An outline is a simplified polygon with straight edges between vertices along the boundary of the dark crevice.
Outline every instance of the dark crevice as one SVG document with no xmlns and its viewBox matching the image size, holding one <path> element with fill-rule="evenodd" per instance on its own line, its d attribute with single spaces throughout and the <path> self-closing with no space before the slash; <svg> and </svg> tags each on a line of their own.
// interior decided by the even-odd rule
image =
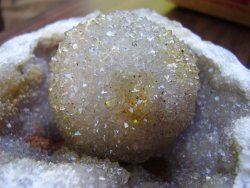
<svg viewBox="0 0 250 188">
<path fill-rule="evenodd" d="M 46 62 L 50 62 L 51 59 L 55 54 L 58 48 L 60 42 L 62 41 L 63 37 L 59 36 L 54 36 L 54 37 L 47 39 L 43 39 L 39 41 L 33 52 L 33 53 L 36 57 L 44 59 Z"/>
</svg>

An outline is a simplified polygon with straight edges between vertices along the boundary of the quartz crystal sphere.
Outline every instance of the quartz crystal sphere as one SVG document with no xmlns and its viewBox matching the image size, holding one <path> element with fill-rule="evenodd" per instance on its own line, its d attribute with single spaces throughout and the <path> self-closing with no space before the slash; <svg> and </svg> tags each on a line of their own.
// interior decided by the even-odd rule
<svg viewBox="0 0 250 188">
<path fill-rule="evenodd" d="M 196 65 L 196 59 L 189 49 L 168 30 L 134 13 L 123 11 L 117 11 L 106 15 L 101 15 L 75 27 L 65 34 L 65 38 L 59 46 L 56 56 L 52 57 L 49 96 L 50 104 L 53 109 L 58 129 L 68 145 L 80 153 L 121 161 L 134 162 L 142 162 L 168 148 L 180 133 L 191 124 L 195 109 L 195 103 L 199 86 L 198 69 Z"/>
</svg>

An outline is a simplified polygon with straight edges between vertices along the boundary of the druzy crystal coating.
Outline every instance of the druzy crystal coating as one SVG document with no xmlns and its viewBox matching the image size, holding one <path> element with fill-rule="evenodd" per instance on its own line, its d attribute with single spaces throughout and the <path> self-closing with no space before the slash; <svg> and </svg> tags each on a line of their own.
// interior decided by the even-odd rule
<svg viewBox="0 0 250 188">
<path fill-rule="evenodd" d="M 33 134 L 39 131 L 42 135 L 41 131 L 42 127 L 48 127 L 51 121 L 52 121 L 51 110 L 48 105 L 48 94 L 47 96 L 48 83 L 47 79 L 48 73 L 48 69 L 45 61 L 41 59 L 37 58 L 31 58 L 31 59 L 21 62 L 17 65 L 13 64 L 9 64 L 0 66 L 0 135 L 12 134 L 16 134 L 18 132 L 23 135 L 28 134 Z"/>
<path fill-rule="evenodd" d="M 58 129 L 68 144 L 79 152 L 94 156 L 105 157 L 115 160 L 134 162 L 141 162 L 156 154 L 161 150 L 167 148 L 183 130 L 190 125 L 195 109 L 195 104 L 199 83 L 198 70 L 195 57 L 187 47 L 181 42 L 168 30 L 146 19 L 130 12 L 119 11 L 105 15 L 101 15 L 75 27 L 66 33 L 65 39 L 59 46 L 57 53 L 52 59 L 49 95 L 50 103 L 54 111 Z"/>
<path fill-rule="evenodd" d="M 141 17 L 145 17 L 155 23 L 172 31 L 177 38 L 184 41 L 197 56 L 197 63 L 199 70 L 199 78 L 201 85 L 197 95 L 195 115 L 192 121 L 192 125 L 177 137 L 172 151 L 161 157 L 154 158 L 138 164 L 118 163 L 111 163 L 108 159 L 102 160 L 82 154 L 78 155 L 75 151 L 67 149 L 58 138 L 57 132 L 53 125 L 53 115 L 50 111 L 47 98 L 48 90 L 52 91 L 52 87 L 48 88 L 47 78 L 49 74 L 48 65 L 51 58 L 54 54 L 59 42 L 64 38 L 64 32 L 80 22 L 85 22 L 90 18 L 95 19 L 101 12 L 95 12 L 85 17 L 63 20 L 34 32 L 17 37 L 12 39 L 0 47 L 0 150 L 0 182 L 1 188 L 18 187 L 121 187 L 179 188 L 194 187 L 249 187 L 249 142 L 250 108 L 249 71 L 240 65 L 236 57 L 227 50 L 206 41 L 202 41 L 199 37 L 178 23 L 149 10 L 142 9 L 131 11 Z M 103 103 L 107 108 L 112 107 L 112 100 L 108 99 Z M 82 132 L 78 130 L 74 132 L 74 136 L 82 136 Z M 123 122 L 124 129 L 129 129 L 130 123 Z M 132 119 L 135 124 L 140 125 L 139 119 Z M 134 108 L 129 108 L 128 112 L 134 112 Z M 83 87 L 88 88 L 88 84 L 84 82 Z M 101 90 L 101 93 L 106 94 L 107 90 Z M 68 109 L 61 106 L 62 111 Z M 80 46 L 73 44 L 75 49 Z M 111 30 L 108 35 L 114 35 Z M 140 90 L 136 88 L 133 92 Z M 108 127 L 107 123 L 104 127 Z"/>
</svg>

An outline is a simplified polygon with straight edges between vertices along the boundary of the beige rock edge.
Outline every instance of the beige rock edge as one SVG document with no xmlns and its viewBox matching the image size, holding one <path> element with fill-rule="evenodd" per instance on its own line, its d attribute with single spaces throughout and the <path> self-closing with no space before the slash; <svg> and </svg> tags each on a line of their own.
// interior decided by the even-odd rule
<svg viewBox="0 0 250 188">
<path fill-rule="evenodd" d="M 231 84 L 232 88 L 236 88 L 242 96 L 244 98 L 248 101 L 250 101 L 250 71 L 245 68 L 233 54 L 229 51 L 208 41 L 202 41 L 201 38 L 182 26 L 179 22 L 171 21 L 167 17 L 163 17 L 152 11 L 142 9 L 135 12 L 140 15 L 147 17 L 148 19 L 161 24 L 168 29 L 171 29 L 176 36 L 190 47 L 204 63 L 204 67 L 207 62 L 218 70 L 223 78 L 222 82 Z M 9 40 L 0 47 L 0 71 L 1 73 L 1 68 L 7 64 L 17 64 L 29 59 L 34 56 L 33 51 L 41 39 L 46 38 L 51 38 L 57 36 L 63 36 L 63 33 L 79 23 L 84 22 L 89 18 L 93 18 L 100 14 L 99 12 L 95 12 L 82 18 L 73 18 L 56 22 L 34 32 L 22 35 Z M 250 113 L 247 117 L 243 117 L 235 121 L 234 137 L 237 147 L 239 153 L 237 174 L 233 187 L 245 187 L 249 186 L 250 182 Z M 215 87 L 220 87 L 221 83 L 215 84 Z"/>
</svg>

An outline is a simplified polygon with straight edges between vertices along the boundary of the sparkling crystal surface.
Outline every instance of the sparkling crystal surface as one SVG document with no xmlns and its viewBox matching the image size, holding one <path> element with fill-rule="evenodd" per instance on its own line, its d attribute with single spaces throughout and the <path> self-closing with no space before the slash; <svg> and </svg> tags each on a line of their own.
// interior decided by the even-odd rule
<svg viewBox="0 0 250 188">
<path fill-rule="evenodd" d="M 201 84 L 202 86 L 198 94 L 196 115 L 193 122 L 192 126 L 180 137 L 178 142 L 175 147 L 172 158 L 173 163 L 172 169 L 175 183 L 177 187 L 232 187 L 236 172 L 237 160 L 237 151 L 233 137 L 234 122 L 238 119 L 244 117 L 250 114 L 250 103 L 248 99 L 241 96 L 238 92 L 237 88 L 231 87 L 219 73 L 217 68 L 207 62 L 205 67 L 203 57 L 200 57 L 198 61 L 199 63 Z"/>
<path fill-rule="evenodd" d="M 249 152 L 250 92 L 246 89 L 250 86 L 246 71 L 241 68 L 234 56 L 227 51 L 210 43 L 202 41 L 195 35 L 177 23 L 148 10 L 136 10 L 131 13 L 113 13 L 108 16 L 104 16 L 99 13 L 95 13 L 82 19 L 83 23 L 67 33 L 66 39 L 61 45 L 56 56 L 52 58 L 55 86 L 48 88 L 47 78 L 49 73 L 47 64 L 64 35 L 64 28 L 70 28 L 71 19 L 62 23 L 57 23 L 49 28 L 13 39 L 7 46 L 0 46 L 0 187 L 63 187 L 90 187 L 175 188 L 198 187 L 210 188 L 225 187 L 249 187 Z M 194 65 L 195 59 L 190 53 L 186 46 L 172 35 L 170 30 L 188 45 L 197 55 L 197 62 L 201 87 L 197 94 L 196 109 L 191 126 L 178 136 L 172 152 L 168 151 L 168 155 L 155 164 L 147 165 L 150 160 L 136 165 L 125 163 L 112 163 L 106 159 L 102 160 L 84 155 L 80 156 L 74 151 L 68 149 L 62 145 L 52 152 L 46 150 L 46 141 L 44 146 L 41 142 L 45 140 L 40 136 L 48 136 L 47 141 L 55 136 L 56 130 L 51 127 L 52 114 L 48 105 L 47 91 L 58 93 L 58 98 L 53 99 L 54 107 L 62 118 L 63 132 L 69 131 L 65 138 L 72 143 L 86 133 L 75 124 L 84 122 L 94 134 L 87 134 L 89 140 L 86 144 L 96 145 L 95 153 L 102 142 L 105 153 L 109 142 L 127 146 L 132 145 L 133 151 L 141 151 L 146 143 L 145 136 L 154 145 L 164 141 L 155 130 L 160 130 L 163 116 L 174 100 L 181 101 L 180 95 L 172 95 L 177 89 L 180 93 L 186 88 L 185 81 L 177 88 L 177 80 L 181 76 L 188 80 L 189 76 L 185 77 L 186 68 L 174 61 L 176 57 L 187 63 L 196 70 Z M 191 98 L 187 103 L 171 108 L 176 113 L 176 117 L 186 118 L 188 106 L 194 104 L 195 98 Z M 108 28 L 118 26 L 118 22 L 129 23 L 134 26 L 122 28 L 118 30 Z M 116 146 L 103 157 L 118 157 Z M 152 116 L 141 123 L 141 116 L 153 111 Z M 35 44 L 34 38 L 41 34 L 49 38 L 40 38 L 41 43 Z M 159 52 L 165 41 L 173 40 L 167 48 Z M 153 130 L 145 127 L 153 122 L 157 122 Z M 132 155 L 137 161 L 143 158 L 136 153 Z M 124 135 L 132 141 L 121 142 Z M 177 52 L 180 48 L 185 50 L 179 53 L 164 53 L 170 51 Z M 171 112 L 170 121 L 175 120 L 175 114 Z M 130 138 L 138 138 L 143 144 L 138 145 L 137 141 Z M 102 48 L 99 41 L 105 40 L 105 44 Z M 120 109 L 127 109 L 122 117 Z M 163 99 L 160 91 L 166 92 Z M 135 61 L 137 56 L 143 63 Z M 96 122 L 97 117 L 102 117 L 101 121 Z M 133 28 L 137 28 L 137 32 L 133 34 Z M 175 76 L 180 70 L 183 74 Z M 132 130 L 136 131 L 133 135 L 129 134 Z M 140 91 L 145 85 L 146 91 Z M 131 105 L 127 103 L 128 99 L 132 101 Z M 27 54 L 29 48 L 34 50 Z M 30 57 L 25 61 L 23 56 Z M 115 20 L 117 24 L 109 24 Z M 124 154 L 128 154 L 128 150 L 124 150 Z M 75 55 L 80 57 L 77 62 Z M 194 96 L 196 91 L 190 91 Z M 105 120 L 110 122 L 100 124 Z M 85 20 L 90 17 L 93 21 Z M 115 46 L 109 47 L 110 42 Z M 81 49 L 88 52 L 83 54 Z M 194 113 L 188 112 L 189 117 Z M 166 152 L 165 147 L 160 151 Z M 64 95 L 58 91 L 65 91 Z M 113 131 L 102 132 L 108 129 Z M 188 59 L 183 60 L 183 55 Z M 125 47 L 128 53 L 124 53 Z M 25 53 L 21 57 L 20 52 Z M 137 102 L 135 107 L 133 100 Z M 82 119 L 83 115 L 88 119 Z M 197 70 L 193 78 L 197 75 Z M 152 154 L 152 150 L 147 153 Z M 118 48 L 119 44 L 123 46 Z"/>
<path fill-rule="evenodd" d="M 50 102 L 54 112 L 58 128 L 68 144 L 80 152 L 94 156 L 105 157 L 115 160 L 138 162 L 144 161 L 172 143 L 178 134 L 190 125 L 194 114 L 196 97 L 199 86 L 198 68 L 195 63 L 196 59 L 189 49 L 168 30 L 157 25 L 145 18 L 129 12 L 117 12 L 106 15 L 100 15 L 95 19 L 79 25 L 66 33 L 66 37 L 60 45 L 56 55 L 52 58 L 51 67 L 52 72 L 50 80 Z"/>
<path fill-rule="evenodd" d="M 67 162 L 55 163 L 43 161 L 36 161 L 32 159 L 26 158 L 21 159 L 19 158 L 15 158 L 8 153 L 1 151 L 0 154 L 0 183 L 2 188 L 7 188 L 11 187 L 20 188 L 24 187 L 27 188 L 35 187 L 39 188 L 46 187 L 50 188 L 57 187 L 63 188 L 64 187 L 74 187 L 78 188 L 87 187 L 91 188 L 98 187 L 103 187 L 107 188 L 124 186 L 128 182 L 129 173 L 118 165 L 117 163 L 112 163 L 108 161 L 98 161 L 97 159 L 93 159 L 86 156 L 79 159 L 77 163 L 73 162 L 71 163 Z M 66 157 L 69 158 L 70 154 Z"/>
<path fill-rule="evenodd" d="M 36 58 L 34 57 L 22 62 L 17 65 L 13 64 L 9 64 L 0 66 L 0 135 L 13 134 L 17 134 L 21 135 L 28 134 L 33 134 L 37 133 L 42 134 L 46 134 L 46 129 L 48 129 L 52 121 L 52 115 L 51 110 L 48 105 L 48 97 L 47 93 L 48 85 L 48 67 L 46 62 L 42 59 Z"/>
</svg>

